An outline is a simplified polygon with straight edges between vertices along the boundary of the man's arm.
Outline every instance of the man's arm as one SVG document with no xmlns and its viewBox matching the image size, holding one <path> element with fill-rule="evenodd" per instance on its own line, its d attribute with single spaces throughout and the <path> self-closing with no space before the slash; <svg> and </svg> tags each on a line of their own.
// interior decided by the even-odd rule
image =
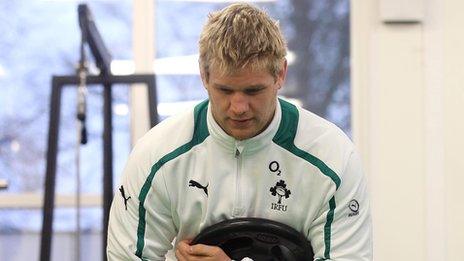
<svg viewBox="0 0 464 261">
<path fill-rule="evenodd" d="M 329 197 L 319 217 L 314 221 L 314 225 L 310 231 L 310 239 L 314 249 L 315 255 L 315 260 L 357 261 L 367 261 L 372 260 L 372 225 L 366 180 L 363 174 L 359 157 L 356 152 L 353 151 L 343 171 L 340 176 L 341 182 L 339 187 L 332 196 Z"/>
<path fill-rule="evenodd" d="M 148 155 L 150 155 L 137 146 L 131 154 L 123 174 L 122 183 L 114 197 L 110 213 L 108 233 L 108 243 L 107 250 L 108 260 L 165 260 L 165 255 L 168 250 L 172 248 L 171 243 L 176 234 L 176 229 L 172 220 L 171 209 L 163 174 L 161 168 L 154 173 Z"/>
</svg>

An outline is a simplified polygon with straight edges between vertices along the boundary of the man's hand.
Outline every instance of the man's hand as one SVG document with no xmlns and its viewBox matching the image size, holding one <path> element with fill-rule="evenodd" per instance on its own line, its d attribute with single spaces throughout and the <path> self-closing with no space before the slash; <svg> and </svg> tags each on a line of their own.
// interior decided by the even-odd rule
<svg viewBox="0 0 464 261">
<path fill-rule="evenodd" d="M 175 253 L 176 256 L 179 261 L 208 260 L 225 261 L 229 261 L 231 260 L 225 253 L 222 249 L 216 246 L 211 246 L 202 244 L 190 245 L 188 240 L 183 240 L 178 243 Z"/>
</svg>

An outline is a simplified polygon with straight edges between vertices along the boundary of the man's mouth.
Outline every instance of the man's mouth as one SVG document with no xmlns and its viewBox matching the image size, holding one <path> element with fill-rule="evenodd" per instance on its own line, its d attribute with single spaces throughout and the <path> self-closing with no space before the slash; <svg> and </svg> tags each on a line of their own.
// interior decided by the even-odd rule
<svg viewBox="0 0 464 261">
<path fill-rule="evenodd" d="M 250 121 L 251 123 L 251 119 L 230 119 L 231 123 L 237 127 L 245 127 Z"/>
</svg>

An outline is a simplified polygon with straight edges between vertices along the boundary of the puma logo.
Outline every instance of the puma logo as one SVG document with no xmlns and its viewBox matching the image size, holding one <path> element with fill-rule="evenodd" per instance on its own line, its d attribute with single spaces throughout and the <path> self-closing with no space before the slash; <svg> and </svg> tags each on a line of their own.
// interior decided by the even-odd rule
<svg viewBox="0 0 464 261">
<path fill-rule="evenodd" d="M 204 186 L 193 180 L 190 180 L 189 183 L 189 187 L 197 187 L 195 188 L 203 189 L 203 190 L 208 197 L 208 189 L 207 189 L 209 185 L 208 183 L 206 186 Z"/>
<path fill-rule="evenodd" d="M 125 193 L 123 186 L 122 185 L 119 189 L 119 192 L 120 190 L 122 196 L 124 200 L 125 208 L 126 211 L 127 209 L 127 201 L 132 197 L 130 196 L 126 198 Z"/>
</svg>

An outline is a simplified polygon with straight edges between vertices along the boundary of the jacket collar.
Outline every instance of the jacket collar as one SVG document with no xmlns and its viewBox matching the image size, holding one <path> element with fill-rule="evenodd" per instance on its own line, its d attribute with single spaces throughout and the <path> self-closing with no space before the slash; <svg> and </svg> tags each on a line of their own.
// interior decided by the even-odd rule
<svg viewBox="0 0 464 261">
<path fill-rule="evenodd" d="M 276 100 L 276 108 L 273 119 L 267 128 L 262 132 L 256 136 L 245 140 L 237 140 L 225 132 L 214 119 L 211 110 L 211 106 L 208 106 L 207 117 L 207 123 L 209 132 L 213 139 L 220 145 L 233 154 L 237 155 L 241 154 L 246 155 L 251 154 L 255 152 L 260 150 L 272 142 L 272 140 L 277 131 L 282 117 L 281 108 L 279 100 Z"/>
</svg>

